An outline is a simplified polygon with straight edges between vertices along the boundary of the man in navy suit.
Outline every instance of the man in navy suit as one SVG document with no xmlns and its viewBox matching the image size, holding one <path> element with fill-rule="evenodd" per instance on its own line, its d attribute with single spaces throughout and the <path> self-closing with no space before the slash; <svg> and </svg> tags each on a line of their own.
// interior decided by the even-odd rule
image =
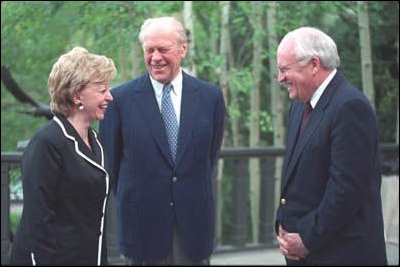
<svg viewBox="0 0 400 267">
<path fill-rule="evenodd" d="M 189 75 L 182 70 L 181 63 L 187 51 L 188 37 L 185 29 L 179 21 L 170 17 L 146 19 L 138 36 L 143 48 L 147 73 L 112 90 L 114 102 L 108 107 L 105 118 L 100 125 L 100 134 L 109 163 L 116 193 L 117 219 L 120 249 L 131 265 L 209 265 L 209 259 L 213 250 L 214 234 L 214 206 L 212 184 L 212 176 L 222 141 L 225 110 L 224 98 L 220 88 Z M 164 96 L 169 97 L 169 117 L 174 123 L 173 127 L 163 118 Z M 169 140 L 170 128 L 174 129 L 175 141 Z M 167 93 L 163 95 L 163 88 L 172 85 Z"/>
<path fill-rule="evenodd" d="M 279 247 L 289 265 L 387 265 L 380 192 L 381 181 L 377 123 L 373 109 L 366 97 L 356 88 L 336 69 L 340 62 L 335 42 L 327 35 L 318 29 L 307 27 L 302 27 L 287 34 L 282 40 L 277 50 L 278 82 L 286 87 L 292 103 L 289 113 L 285 160 L 282 175 L 280 200 L 276 221 L 276 230 Z M 311 108 L 306 112 L 306 106 Z"/>
</svg>

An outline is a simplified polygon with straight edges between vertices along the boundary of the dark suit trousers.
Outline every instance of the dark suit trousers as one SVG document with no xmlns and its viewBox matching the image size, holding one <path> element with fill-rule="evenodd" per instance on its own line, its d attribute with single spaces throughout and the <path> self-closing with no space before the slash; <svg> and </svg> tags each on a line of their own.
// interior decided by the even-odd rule
<svg viewBox="0 0 400 267">
<path fill-rule="evenodd" d="M 151 261 L 143 261 L 131 259 L 125 257 L 125 264 L 132 266 L 175 266 L 179 265 L 186 266 L 206 266 L 210 265 L 210 260 L 209 258 L 198 261 L 193 261 L 187 258 L 182 248 L 181 243 L 179 239 L 178 227 L 176 223 L 174 223 L 173 236 L 173 240 L 172 249 L 167 258 L 159 260 Z"/>
<path fill-rule="evenodd" d="M 304 259 L 296 260 L 291 260 L 285 257 L 285 259 L 288 267 L 289 266 L 308 266 L 308 265 Z"/>
</svg>

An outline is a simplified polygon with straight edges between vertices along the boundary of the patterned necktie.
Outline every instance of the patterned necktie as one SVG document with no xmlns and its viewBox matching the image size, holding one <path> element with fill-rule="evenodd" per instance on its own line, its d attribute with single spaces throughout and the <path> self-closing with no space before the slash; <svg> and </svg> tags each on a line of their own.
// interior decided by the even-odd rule
<svg viewBox="0 0 400 267">
<path fill-rule="evenodd" d="M 177 147 L 178 131 L 179 128 L 175 111 L 171 99 L 170 92 L 173 88 L 172 83 L 166 83 L 163 88 L 162 100 L 161 107 L 161 112 L 163 119 L 168 139 L 171 155 L 174 161 L 175 161 Z"/>
<path fill-rule="evenodd" d="M 311 102 L 306 102 L 304 106 L 304 110 L 301 123 L 300 133 L 302 132 L 309 119 L 311 113 L 313 109 L 310 103 Z"/>
</svg>

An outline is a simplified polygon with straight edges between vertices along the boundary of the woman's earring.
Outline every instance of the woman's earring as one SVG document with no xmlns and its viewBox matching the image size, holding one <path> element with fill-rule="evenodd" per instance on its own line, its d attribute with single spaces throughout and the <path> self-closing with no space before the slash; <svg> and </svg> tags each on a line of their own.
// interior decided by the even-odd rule
<svg viewBox="0 0 400 267">
<path fill-rule="evenodd" d="M 84 108 L 84 107 L 82 102 L 78 102 L 77 105 L 79 110 L 83 110 Z"/>
</svg>

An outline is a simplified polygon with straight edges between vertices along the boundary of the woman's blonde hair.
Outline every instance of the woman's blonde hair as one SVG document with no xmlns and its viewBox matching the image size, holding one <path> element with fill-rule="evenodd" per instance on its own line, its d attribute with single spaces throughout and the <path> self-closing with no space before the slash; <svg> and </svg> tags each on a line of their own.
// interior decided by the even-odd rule
<svg viewBox="0 0 400 267">
<path fill-rule="evenodd" d="M 113 60 L 104 56 L 90 53 L 84 48 L 80 47 L 75 47 L 69 52 L 60 56 L 53 66 L 48 81 L 48 90 L 51 97 L 51 101 L 50 105 L 51 111 L 55 114 L 61 114 L 65 116 L 69 116 L 72 109 L 74 95 L 84 88 L 89 83 L 110 83 L 116 74 L 116 69 Z"/>
</svg>

